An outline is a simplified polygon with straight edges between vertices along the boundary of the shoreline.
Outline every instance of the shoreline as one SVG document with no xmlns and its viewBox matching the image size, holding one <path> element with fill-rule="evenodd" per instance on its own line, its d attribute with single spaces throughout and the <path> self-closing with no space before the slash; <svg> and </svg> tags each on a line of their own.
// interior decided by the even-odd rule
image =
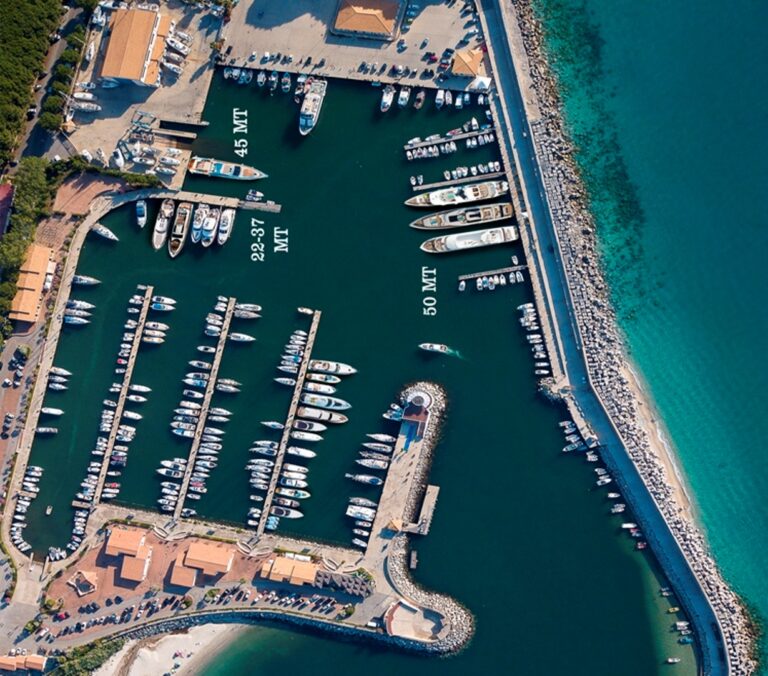
<svg viewBox="0 0 768 676">
<path fill-rule="evenodd" d="M 171 671 L 176 663 L 181 665 L 173 672 L 179 676 L 192 676 L 203 673 L 205 668 L 231 643 L 241 636 L 247 629 L 247 625 L 215 624 L 206 624 L 192 627 L 184 631 L 164 634 L 128 641 L 124 647 L 94 672 L 94 676 L 153 676 Z"/>
<path fill-rule="evenodd" d="M 557 356 L 563 369 L 542 386 L 565 401 L 581 431 L 601 440 L 603 459 L 631 507 L 666 575 L 695 627 L 702 669 L 707 673 L 752 674 L 757 667 L 754 628 L 743 602 L 724 580 L 698 524 L 680 465 L 664 432 L 662 420 L 628 352 L 625 336 L 619 329 L 599 252 L 589 196 L 564 117 L 559 84 L 548 59 L 544 30 L 529 0 L 486 0 L 488 49 L 494 66 L 509 153 L 523 211 L 521 230 L 532 269 L 534 292 L 541 315 L 546 317 L 545 335 L 551 330 L 547 345 L 553 365 Z M 502 62 L 494 54 L 494 38 L 501 50 Z M 519 63 L 526 64 L 521 77 Z"/>
</svg>

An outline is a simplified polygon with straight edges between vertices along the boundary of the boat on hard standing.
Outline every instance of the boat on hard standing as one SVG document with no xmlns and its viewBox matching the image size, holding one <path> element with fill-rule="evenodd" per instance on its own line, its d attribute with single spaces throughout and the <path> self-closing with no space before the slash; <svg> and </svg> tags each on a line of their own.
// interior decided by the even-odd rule
<svg viewBox="0 0 768 676">
<path fill-rule="evenodd" d="M 312 78 L 307 84 L 308 88 L 301 107 L 299 121 L 299 131 L 302 136 L 308 135 L 315 127 L 319 118 L 327 88 L 327 80 Z"/>
<path fill-rule="evenodd" d="M 184 245 L 192 214 L 192 204 L 188 202 L 182 202 L 178 206 L 174 220 L 173 226 L 168 243 L 169 255 L 174 258 L 180 253 Z"/>
<path fill-rule="evenodd" d="M 174 202 L 170 199 L 164 199 L 154 225 L 152 241 L 153 248 L 157 250 L 161 249 L 165 243 L 168 235 L 169 228 L 174 212 Z"/>
<path fill-rule="evenodd" d="M 439 206 L 469 203 L 492 199 L 508 193 L 510 187 L 506 181 L 486 181 L 478 183 L 443 188 L 414 196 L 406 200 L 405 204 L 409 206 L 420 207 Z"/>
<path fill-rule="evenodd" d="M 510 243 L 518 240 L 518 230 L 513 226 L 501 227 L 442 236 L 426 240 L 420 247 L 422 251 L 430 253 L 447 253 Z"/>
<path fill-rule="evenodd" d="M 430 230 L 449 229 L 489 223 L 509 218 L 513 215 L 512 205 L 508 203 L 496 203 L 487 205 L 465 207 L 453 210 L 433 214 L 416 219 L 410 224 L 411 228 Z"/>
<path fill-rule="evenodd" d="M 214 159 L 192 156 L 189 165 L 189 172 L 195 174 L 218 178 L 222 178 L 236 180 L 254 180 L 268 177 L 267 174 L 253 167 L 247 165 L 222 161 Z"/>
</svg>

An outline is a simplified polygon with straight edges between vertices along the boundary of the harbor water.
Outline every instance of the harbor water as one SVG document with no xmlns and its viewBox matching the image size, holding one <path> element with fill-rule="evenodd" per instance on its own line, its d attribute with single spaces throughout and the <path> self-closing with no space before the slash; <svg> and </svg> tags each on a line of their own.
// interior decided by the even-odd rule
<svg viewBox="0 0 768 676">
<path fill-rule="evenodd" d="M 767 5 L 739 0 L 724 11 L 722 4 L 708 0 L 696 4 L 602 0 L 539 0 L 536 4 L 546 28 L 548 42 L 565 95 L 566 117 L 582 150 L 580 160 L 590 183 L 603 255 L 620 317 L 634 359 L 651 391 L 689 483 L 714 554 L 727 579 L 763 620 L 768 616 L 768 582 L 762 566 L 768 550 L 768 514 L 763 497 L 768 490 L 763 431 L 768 364 L 760 354 L 768 331 L 767 284 L 764 270 L 768 241 L 764 204 L 768 165 L 768 100 L 763 84 L 768 76 L 768 48 L 761 28 L 768 19 Z"/>
<path fill-rule="evenodd" d="M 213 402 L 234 412 L 207 493 L 195 508 L 207 518 L 243 524 L 250 503 L 245 465 L 252 440 L 278 438 L 257 421 L 285 419 L 289 390 L 272 382 L 283 346 L 292 330 L 308 327 L 308 318 L 295 311 L 301 305 L 323 310 L 313 357 L 348 362 L 360 371 L 339 384 L 337 395 L 351 403 L 350 422 L 326 432 L 311 466 L 304 519 L 282 524 L 301 536 L 348 543 L 352 535 L 343 511 L 349 495 L 376 496 L 374 491 L 345 480 L 366 433 L 389 431 L 381 415 L 406 382 L 429 378 L 446 387 L 450 403 L 429 481 L 442 487 L 430 535 L 414 542 L 419 555 L 418 582 L 462 601 L 477 617 L 477 635 L 460 656 L 428 663 L 433 673 L 598 674 L 654 674 L 669 654 L 683 658 L 676 673 L 695 673 L 692 648 L 677 644 L 650 558 L 620 531 L 621 517 L 609 517 L 605 492 L 594 488 L 595 474 L 583 458 L 560 453 L 564 440 L 557 423 L 564 413 L 537 394 L 531 354 L 519 325 L 516 307 L 531 298 L 527 283 L 487 292 L 457 291 L 457 275 L 507 266 L 520 246 L 491 248 L 468 254 L 429 256 L 418 249 L 427 234 L 407 227 L 419 212 L 402 205 L 412 193 L 407 176 L 422 173 L 426 183 L 442 180 L 443 169 L 496 159 L 491 147 L 408 164 L 401 146 L 411 137 L 450 130 L 476 115 L 483 122 L 484 109 L 436 111 L 429 101 L 423 110 L 378 111 L 379 91 L 366 85 L 331 81 L 318 126 L 306 139 L 297 134 L 298 109 L 289 96 L 236 86 L 215 77 L 204 118 L 210 122 L 194 146 L 198 155 L 236 160 L 234 141 L 246 137 L 248 154 L 241 160 L 270 174 L 256 185 L 189 177 L 185 189 L 239 196 L 252 186 L 284 206 L 281 215 L 240 211 L 230 242 L 208 249 L 188 243 L 177 260 L 150 248 L 151 227 L 139 231 L 127 206 L 102 221 L 121 238 L 117 244 L 90 235 L 77 270 L 104 280 L 100 286 L 76 290 L 74 296 L 97 304 L 91 325 L 66 329 L 54 363 L 74 372 L 69 392 L 48 394 L 46 404 L 67 410 L 57 422 L 59 436 L 36 439 L 31 463 L 45 467 L 40 497 L 30 510 L 27 538 L 38 551 L 67 542 L 71 525 L 71 502 L 87 466 L 97 433 L 101 400 L 107 397 L 128 299 L 138 284 L 153 284 L 156 293 L 177 299 L 176 311 L 152 316 L 171 325 L 165 344 L 140 349 L 133 381 L 153 388 L 146 404 L 130 407 L 142 413 L 123 476 L 120 500 L 129 506 L 152 507 L 159 496 L 158 461 L 188 454 L 189 444 L 170 434 L 168 425 L 180 398 L 188 360 L 201 358 L 194 346 L 213 342 L 203 335 L 204 318 L 219 293 L 264 306 L 262 320 L 237 320 L 233 329 L 256 336 L 255 343 L 227 344 L 219 375 L 243 382 L 240 395 L 216 394 Z M 347 669 L 360 665 L 373 672 L 423 673 L 423 659 L 296 632 L 257 627 L 231 647 L 206 673 L 261 673 L 272 665 L 311 666 L 332 660 Z M 446 343 L 461 354 L 456 357 L 427 354 L 416 348 L 423 341 Z M 233 133 L 233 122 L 247 118 L 248 134 Z"/>
</svg>

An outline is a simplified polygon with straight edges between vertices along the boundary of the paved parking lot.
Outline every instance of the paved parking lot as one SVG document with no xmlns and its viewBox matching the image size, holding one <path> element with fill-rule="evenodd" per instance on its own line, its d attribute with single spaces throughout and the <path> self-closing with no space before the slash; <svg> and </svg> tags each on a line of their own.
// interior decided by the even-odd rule
<svg viewBox="0 0 768 676">
<path fill-rule="evenodd" d="M 413 19 L 409 29 L 399 31 L 392 42 L 334 35 L 329 29 L 334 21 L 339 0 L 292 0 L 288 3 L 271 0 L 255 0 L 239 3 L 222 33 L 228 52 L 226 62 L 234 65 L 294 72 L 309 72 L 330 77 L 388 81 L 406 81 L 428 87 L 437 87 L 434 77 L 438 72 L 435 64 L 428 65 L 424 55 L 431 51 L 441 55 L 445 49 L 479 45 L 478 25 L 462 1 L 424 0 L 409 4 L 404 13 Z M 462 89 L 469 83 L 468 79 L 451 78 L 440 86 Z M 360 69 L 362 62 L 376 65 L 375 71 Z M 390 73 L 391 66 L 402 65 L 403 74 Z M 432 76 L 423 73 L 428 68 L 435 70 Z"/>
</svg>

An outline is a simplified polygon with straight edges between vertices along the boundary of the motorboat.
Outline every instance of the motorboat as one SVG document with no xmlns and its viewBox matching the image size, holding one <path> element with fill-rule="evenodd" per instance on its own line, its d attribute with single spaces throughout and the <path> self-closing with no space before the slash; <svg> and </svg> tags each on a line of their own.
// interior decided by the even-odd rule
<svg viewBox="0 0 768 676">
<path fill-rule="evenodd" d="M 307 421 L 296 419 L 293 423 L 293 428 L 299 430 L 311 432 L 322 432 L 327 430 L 327 426 L 320 423 Z"/>
<path fill-rule="evenodd" d="M 225 208 L 221 213 L 218 230 L 217 239 L 217 243 L 221 245 L 225 244 L 231 235 L 233 229 L 236 213 L 235 209 L 229 208 Z"/>
<path fill-rule="evenodd" d="M 73 276 L 72 283 L 76 285 L 80 285 L 87 286 L 97 285 L 101 283 L 97 278 L 90 276 L 77 274 Z"/>
<path fill-rule="evenodd" d="M 192 204 L 188 202 L 182 202 L 178 206 L 174 220 L 173 226 L 168 243 L 169 253 L 172 258 L 175 258 L 181 251 L 184 245 L 192 214 Z"/>
<path fill-rule="evenodd" d="M 458 228 L 488 223 L 509 218 L 514 214 L 512 205 L 508 203 L 496 203 L 487 205 L 475 205 L 433 214 L 416 219 L 409 225 L 414 229 L 434 230 Z"/>
<path fill-rule="evenodd" d="M 315 383 L 310 382 L 305 384 L 303 388 L 305 392 L 324 394 L 331 395 L 336 392 L 336 388 L 333 386 L 325 384 Z"/>
<path fill-rule="evenodd" d="M 383 453 L 391 453 L 394 448 L 390 445 L 379 442 L 363 442 L 362 446 L 371 450 Z"/>
<path fill-rule="evenodd" d="M 411 88 L 407 86 L 402 86 L 399 93 L 397 102 L 398 106 L 402 108 L 406 107 L 410 98 L 411 92 Z"/>
<path fill-rule="evenodd" d="M 299 430 L 292 430 L 290 433 L 290 437 L 297 440 L 302 441 L 306 441 L 317 442 L 322 441 L 323 437 L 320 435 L 312 432 L 308 432 Z"/>
<path fill-rule="evenodd" d="M 300 110 L 299 121 L 299 131 L 302 136 L 308 135 L 315 127 L 319 118 L 327 88 L 327 81 L 322 79 L 313 77 L 307 84 L 306 89 L 306 93 Z"/>
<path fill-rule="evenodd" d="M 387 112 L 390 108 L 394 99 L 395 89 L 392 85 L 386 85 L 382 91 L 382 95 L 380 103 L 380 108 L 381 112 Z"/>
<path fill-rule="evenodd" d="M 379 442 L 390 443 L 396 443 L 396 438 L 390 435 L 377 433 L 375 434 L 366 434 L 367 437 Z"/>
<path fill-rule="evenodd" d="M 313 451 L 299 447 L 295 446 L 289 446 L 286 450 L 287 454 L 308 459 L 314 458 L 317 454 Z"/>
<path fill-rule="evenodd" d="M 346 415 L 332 411 L 305 406 L 300 406 L 297 411 L 297 415 L 303 418 L 307 418 L 311 420 L 316 420 L 333 424 L 342 424 L 348 422 L 348 418 Z"/>
<path fill-rule="evenodd" d="M 249 335 L 241 333 L 229 333 L 229 339 L 236 342 L 251 342 L 255 341 L 255 338 Z"/>
<path fill-rule="evenodd" d="M 195 209 L 190 232 L 190 240 L 194 243 L 198 243 L 201 241 L 203 230 L 203 225 L 204 221 L 207 216 L 210 207 L 207 204 L 201 203 Z"/>
<path fill-rule="evenodd" d="M 254 180 L 268 177 L 267 174 L 253 167 L 241 164 L 226 162 L 209 158 L 204 158 L 196 156 L 192 156 L 189 165 L 189 172 L 193 174 L 198 174 L 212 177 L 239 180 Z"/>
<path fill-rule="evenodd" d="M 216 207 L 212 207 L 209 211 L 203 222 L 202 231 L 202 245 L 205 247 L 209 247 L 216 240 L 216 234 L 219 223 L 221 212 L 220 208 Z"/>
<path fill-rule="evenodd" d="M 426 240 L 420 247 L 422 251 L 430 253 L 447 253 L 503 244 L 514 242 L 518 240 L 518 232 L 514 226 L 502 227 L 443 236 Z"/>
<path fill-rule="evenodd" d="M 108 228 L 100 223 L 96 223 L 91 227 L 91 231 L 107 240 L 116 242 L 120 239 Z"/>
<path fill-rule="evenodd" d="M 261 424 L 271 429 L 281 430 L 285 428 L 284 424 L 276 421 L 262 421 Z"/>
<path fill-rule="evenodd" d="M 347 375 L 353 374 L 358 371 L 354 368 L 346 364 L 339 362 L 320 360 L 310 360 L 309 365 L 309 370 L 324 373 Z"/>
<path fill-rule="evenodd" d="M 270 510 L 270 514 L 281 517 L 289 519 L 296 519 L 301 518 L 304 516 L 302 512 L 298 510 L 275 505 Z"/>
<path fill-rule="evenodd" d="M 310 381 L 326 383 L 333 384 L 337 384 L 341 382 L 341 378 L 337 376 L 331 374 L 325 373 L 310 373 L 312 372 L 306 374 L 306 379 Z"/>
<path fill-rule="evenodd" d="M 142 228 L 146 225 L 147 219 L 147 204 L 145 200 L 138 200 L 135 207 L 136 213 L 136 221 L 138 226 Z"/>
<path fill-rule="evenodd" d="M 414 196 L 404 201 L 407 206 L 422 207 L 450 205 L 476 202 L 496 198 L 509 192 L 509 184 L 505 181 L 487 181 L 457 186 L 450 186 Z"/>
<path fill-rule="evenodd" d="M 428 352 L 432 352 L 444 354 L 449 354 L 453 351 L 447 345 L 434 343 L 422 343 L 418 345 L 420 349 Z"/>
<path fill-rule="evenodd" d="M 344 400 L 334 397 L 321 395 L 317 395 L 309 393 L 303 393 L 300 397 L 300 401 L 304 404 L 325 409 L 344 410 L 351 408 L 351 404 L 350 404 Z"/>
</svg>

